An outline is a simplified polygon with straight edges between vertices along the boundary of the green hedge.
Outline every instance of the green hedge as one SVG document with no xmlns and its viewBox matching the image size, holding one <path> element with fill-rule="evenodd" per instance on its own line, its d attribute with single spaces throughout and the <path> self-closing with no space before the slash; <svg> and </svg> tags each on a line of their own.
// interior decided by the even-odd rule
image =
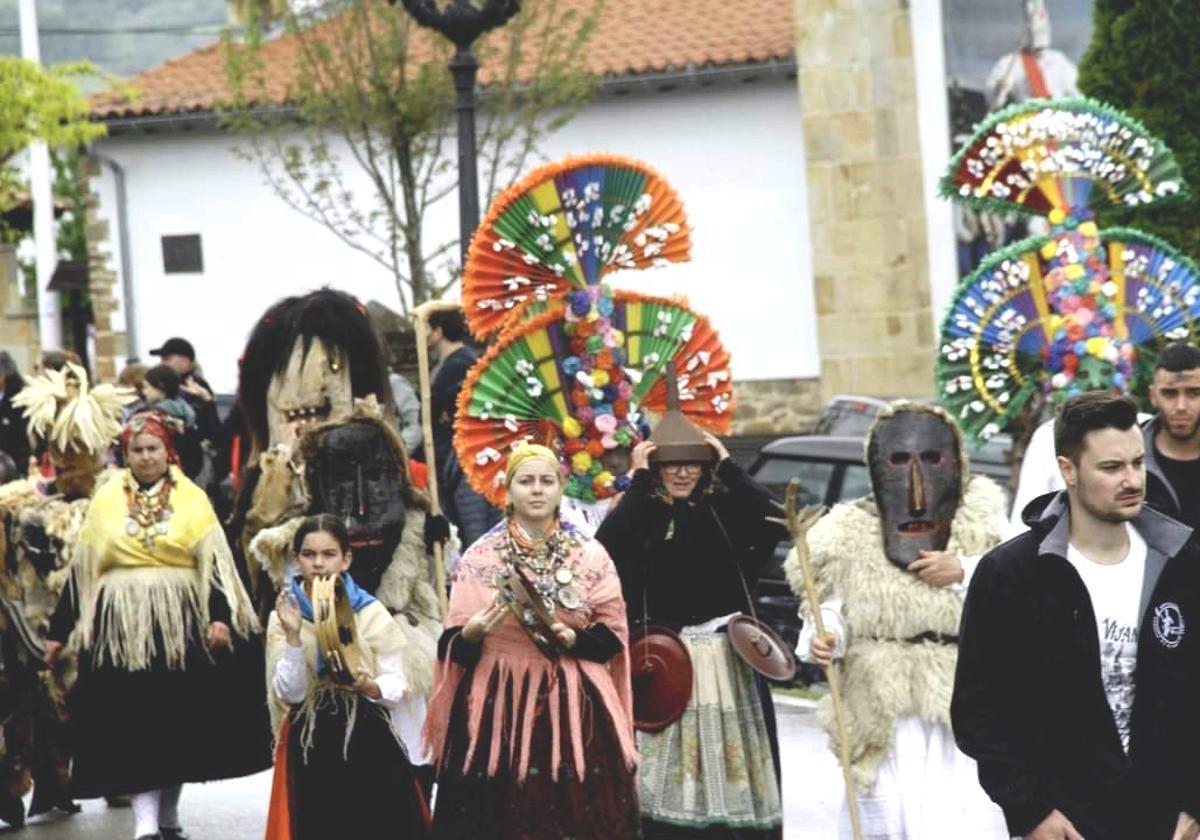
<svg viewBox="0 0 1200 840">
<path fill-rule="evenodd" d="M 1123 109 L 1142 122 L 1174 151 L 1191 190 L 1191 197 L 1184 203 L 1101 213 L 1102 227 L 1118 225 L 1132 226 L 1161 237 L 1194 258 L 1200 257 L 1200 3 L 1195 0 L 1095 0 L 1093 38 L 1080 66 L 1080 89 L 1087 95 Z"/>
</svg>

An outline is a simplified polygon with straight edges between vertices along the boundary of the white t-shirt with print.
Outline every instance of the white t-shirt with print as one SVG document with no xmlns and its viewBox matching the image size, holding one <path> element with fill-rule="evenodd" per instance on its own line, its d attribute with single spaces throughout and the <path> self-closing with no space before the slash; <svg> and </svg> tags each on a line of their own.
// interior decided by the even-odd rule
<svg viewBox="0 0 1200 840">
<path fill-rule="evenodd" d="M 1102 565 L 1091 561 L 1072 545 L 1068 546 L 1068 561 L 1074 566 L 1087 588 L 1096 618 L 1099 642 L 1101 673 L 1106 696 L 1124 749 L 1128 753 L 1130 736 L 1130 721 L 1135 691 L 1135 675 L 1139 622 L 1139 610 L 1147 550 L 1144 540 L 1130 523 L 1125 523 L 1129 539 L 1129 551 L 1122 561 L 1113 565 Z"/>
</svg>

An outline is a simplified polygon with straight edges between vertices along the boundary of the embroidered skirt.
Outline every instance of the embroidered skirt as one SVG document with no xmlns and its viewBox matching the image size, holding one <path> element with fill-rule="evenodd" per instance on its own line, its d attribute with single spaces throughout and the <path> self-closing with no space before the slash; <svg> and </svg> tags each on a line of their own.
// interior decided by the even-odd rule
<svg viewBox="0 0 1200 840">
<path fill-rule="evenodd" d="M 736 655 L 724 634 L 685 629 L 681 635 L 693 661 L 694 675 L 691 701 L 680 720 L 659 733 L 637 733 L 641 760 L 638 776 L 641 809 L 644 819 L 675 826 L 697 828 L 727 826 L 734 828 L 773 830 L 782 824 L 782 807 L 768 728 L 753 673 Z"/>
</svg>

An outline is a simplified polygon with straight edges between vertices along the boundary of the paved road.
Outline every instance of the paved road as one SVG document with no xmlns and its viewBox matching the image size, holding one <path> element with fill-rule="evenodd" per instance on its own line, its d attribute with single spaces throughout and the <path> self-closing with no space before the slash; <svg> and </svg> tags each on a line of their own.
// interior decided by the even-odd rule
<svg viewBox="0 0 1200 840">
<path fill-rule="evenodd" d="M 836 837 L 836 818 L 841 799 L 840 774 L 810 708 L 778 704 L 784 778 L 785 840 L 829 840 Z M 271 777 L 269 772 L 242 779 L 185 787 L 180 806 L 182 822 L 195 840 L 262 840 Z M 38 819 L 20 833 L 0 827 L 0 838 L 11 837 L 27 840 L 128 840 L 132 834 L 132 815 L 128 809 L 108 809 L 102 800 L 83 803 L 84 811 L 76 816 Z"/>
</svg>

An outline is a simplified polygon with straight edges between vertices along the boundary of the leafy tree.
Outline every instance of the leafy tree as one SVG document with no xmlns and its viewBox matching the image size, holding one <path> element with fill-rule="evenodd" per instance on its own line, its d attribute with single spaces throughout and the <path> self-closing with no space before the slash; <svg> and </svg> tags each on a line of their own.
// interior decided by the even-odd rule
<svg viewBox="0 0 1200 840">
<path fill-rule="evenodd" d="M 233 100 L 227 123 L 245 140 L 238 153 L 257 164 L 271 188 L 285 202 L 388 270 L 393 277 L 402 311 L 429 298 L 440 297 L 458 277 L 458 240 L 426 243 L 422 224 L 430 207 L 455 193 L 453 87 L 447 65 L 452 46 L 439 36 L 417 26 L 401 8 L 373 0 L 337 0 L 318 12 L 298 12 L 296 4 L 282 16 L 286 35 L 295 45 L 295 72 L 285 95 L 295 119 L 284 118 L 262 106 L 271 102 L 267 65 L 283 55 L 279 42 L 267 43 L 252 16 L 242 44 L 225 38 L 226 73 Z M 569 120 L 589 98 L 598 82 L 582 69 L 582 53 L 599 15 L 599 1 L 583 14 L 560 0 L 528 0 L 514 20 L 476 45 L 485 90 L 480 102 L 480 166 L 485 202 L 509 185 L 535 154 L 539 140 Z M 366 175 L 370 190 L 355 192 L 351 174 Z"/>
<path fill-rule="evenodd" d="M 1123 109 L 1142 122 L 1174 151 L 1192 191 L 1189 200 L 1169 207 L 1155 206 L 1146 209 L 1113 211 L 1101 217 L 1105 225 L 1126 224 L 1156 234 L 1195 258 L 1200 257 L 1200 86 L 1200 3 L 1188 0 L 1095 0 L 1092 42 L 1080 65 L 1080 88 L 1088 95 Z"/>
</svg>

